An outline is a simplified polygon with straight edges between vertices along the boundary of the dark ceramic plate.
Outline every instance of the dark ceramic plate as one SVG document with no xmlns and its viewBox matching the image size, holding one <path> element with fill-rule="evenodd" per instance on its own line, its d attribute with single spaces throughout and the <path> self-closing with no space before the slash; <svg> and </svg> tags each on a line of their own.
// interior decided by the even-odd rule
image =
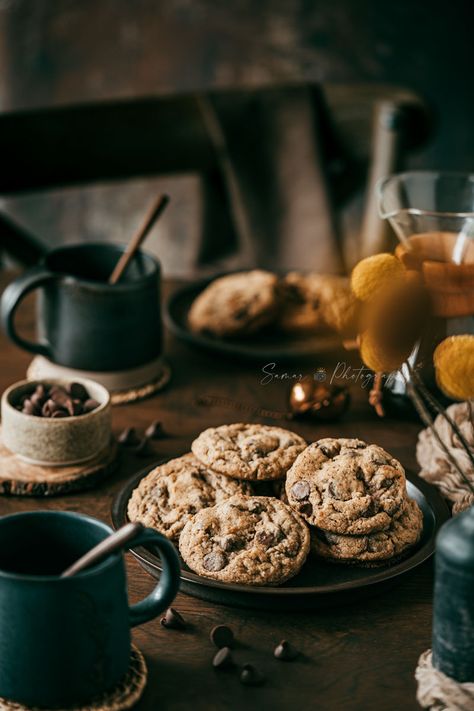
<svg viewBox="0 0 474 711">
<path fill-rule="evenodd" d="M 235 338 L 226 340 L 200 334 L 193 333 L 189 328 L 187 319 L 190 307 L 197 296 L 215 277 L 188 284 L 179 288 L 170 296 L 165 307 L 165 322 L 170 331 L 179 338 L 191 344 L 211 351 L 249 359 L 268 360 L 272 359 L 287 360 L 304 356 L 312 356 L 335 350 L 341 347 L 341 340 L 333 334 L 311 334 L 298 336 L 286 334 L 269 329 L 248 338 Z"/>
<path fill-rule="evenodd" d="M 330 563 L 314 559 L 310 556 L 298 575 L 280 587 L 256 587 L 218 582 L 200 576 L 192 572 L 182 562 L 181 575 L 181 591 L 196 597 L 212 602 L 248 608 L 277 609 L 311 609 L 339 603 L 376 593 L 393 584 L 404 574 L 420 565 L 433 555 L 436 535 L 439 528 L 449 517 L 448 508 L 436 489 L 409 472 L 408 477 L 408 494 L 417 501 L 423 511 L 424 523 L 421 540 L 406 558 L 392 566 L 366 568 Z M 116 529 L 127 522 L 127 506 L 131 493 L 138 483 L 153 467 L 149 467 L 136 475 L 121 489 L 113 503 L 112 518 Z M 142 566 L 155 578 L 159 577 L 161 571 L 159 558 L 150 550 L 140 547 L 132 552 Z"/>
</svg>

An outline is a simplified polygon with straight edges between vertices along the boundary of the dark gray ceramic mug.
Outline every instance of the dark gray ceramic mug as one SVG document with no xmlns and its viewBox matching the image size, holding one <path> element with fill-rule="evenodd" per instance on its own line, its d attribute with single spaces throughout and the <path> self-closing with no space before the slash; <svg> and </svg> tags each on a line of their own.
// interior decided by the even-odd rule
<svg viewBox="0 0 474 711">
<path fill-rule="evenodd" d="M 153 545 L 160 554 L 163 570 L 159 583 L 151 594 L 141 602 L 129 608 L 123 557 L 119 552 L 110 556 L 104 561 L 70 578 L 60 578 L 59 574 L 88 550 L 113 532 L 107 525 L 91 517 L 75 513 L 55 511 L 40 511 L 12 515 L 0 518 L 0 696 L 31 706 L 66 707 L 86 702 L 97 694 L 114 687 L 128 670 L 130 655 L 130 628 L 154 618 L 169 606 L 176 594 L 179 584 L 179 561 L 172 543 L 156 531 L 146 529 L 134 545 Z"/>
<path fill-rule="evenodd" d="M 162 330 L 160 304 L 160 265 L 152 256 L 141 251 L 136 254 L 119 283 L 111 286 L 106 282 L 126 247 L 110 243 L 85 243 L 61 247 L 48 253 L 40 265 L 24 273 L 6 288 L 1 298 L 1 317 L 3 326 L 11 340 L 25 350 L 42 355 L 60 365 L 87 371 L 104 372 L 129 370 L 152 362 L 162 354 Z M 15 312 L 25 296 L 34 289 L 40 289 L 41 297 L 39 305 L 37 323 L 40 340 L 36 342 L 28 341 L 18 334 L 14 321 Z"/>
</svg>

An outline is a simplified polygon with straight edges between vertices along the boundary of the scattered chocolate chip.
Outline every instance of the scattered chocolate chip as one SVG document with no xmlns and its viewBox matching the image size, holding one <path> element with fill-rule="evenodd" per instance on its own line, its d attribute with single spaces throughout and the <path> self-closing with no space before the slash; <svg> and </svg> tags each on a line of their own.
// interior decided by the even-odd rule
<svg viewBox="0 0 474 711">
<path fill-rule="evenodd" d="M 162 424 L 159 420 L 154 420 L 145 431 L 145 436 L 150 439 L 155 440 L 166 438 L 167 434 L 163 428 Z"/>
<path fill-rule="evenodd" d="M 125 446 L 137 446 L 140 442 L 140 438 L 138 437 L 134 428 L 126 428 L 119 434 L 118 439 L 119 443 Z"/>
<path fill-rule="evenodd" d="M 301 481 L 294 484 L 291 489 L 291 493 L 296 500 L 303 500 L 308 498 L 310 494 L 310 487 L 308 482 L 304 481 Z"/>
<path fill-rule="evenodd" d="M 146 457 L 153 456 L 155 453 L 150 441 L 146 436 L 140 440 L 139 445 L 134 448 L 134 452 L 136 456 L 142 457 Z"/>
<path fill-rule="evenodd" d="M 240 676 L 240 680 L 242 684 L 250 686 L 256 686 L 260 685 L 264 683 L 265 679 L 264 675 L 259 671 L 251 664 L 245 664 L 242 669 Z"/>
<path fill-rule="evenodd" d="M 229 648 L 233 646 L 234 640 L 234 636 L 233 632 L 231 628 L 225 625 L 218 625 L 213 627 L 210 633 L 210 640 L 216 647 L 221 648 Z"/>
<path fill-rule="evenodd" d="M 286 640 L 282 640 L 276 647 L 274 650 L 274 657 L 282 661 L 291 661 L 295 659 L 300 653 Z"/>
<path fill-rule="evenodd" d="M 100 403 L 96 400 L 92 398 L 89 398 L 84 401 L 83 405 L 84 413 L 86 413 L 90 412 L 94 410 L 100 406 Z"/>
<path fill-rule="evenodd" d="M 309 503 L 304 503 L 299 506 L 299 511 L 304 515 L 310 516 L 313 512 L 313 508 L 311 504 Z"/>
<path fill-rule="evenodd" d="M 214 668 L 219 669 L 227 668 L 233 665 L 233 660 L 231 650 L 227 647 L 222 647 L 215 655 L 212 660 L 212 664 Z"/>
<path fill-rule="evenodd" d="M 176 609 L 171 607 L 166 610 L 165 616 L 161 618 L 160 622 L 162 626 L 171 629 L 181 629 L 181 630 L 186 628 L 186 623 L 183 617 Z"/>
<path fill-rule="evenodd" d="M 206 570 L 211 571 L 217 572 L 224 568 L 227 564 L 227 559 L 223 554 L 218 551 L 215 551 L 204 556 L 203 561 L 203 565 Z"/>
<path fill-rule="evenodd" d="M 73 382 L 66 388 L 71 398 L 76 399 L 83 401 L 87 400 L 89 398 L 89 394 L 84 386 L 81 383 Z"/>
</svg>

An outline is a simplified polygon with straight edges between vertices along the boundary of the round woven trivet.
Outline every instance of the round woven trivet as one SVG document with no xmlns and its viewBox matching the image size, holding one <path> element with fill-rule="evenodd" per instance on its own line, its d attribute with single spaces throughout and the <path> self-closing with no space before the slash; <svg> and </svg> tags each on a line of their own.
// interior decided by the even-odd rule
<svg viewBox="0 0 474 711">
<path fill-rule="evenodd" d="M 110 391 L 112 405 L 119 405 L 126 404 L 142 400 L 162 390 L 169 382 L 171 375 L 171 369 L 169 365 L 166 361 L 162 361 L 159 374 L 151 380 L 139 385 L 122 389 L 110 387 L 106 388 Z M 27 370 L 26 376 L 28 380 L 41 380 L 50 377 L 67 377 L 74 379 L 74 373 L 77 373 L 76 377 L 80 378 L 84 375 L 76 371 L 52 364 L 44 358 L 40 356 L 36 356 L 31 362 Z M 93 373 L 88 373 L 86 376 L 100 383 L 100 374 L 95 378 Z M 101 383 L 106 387 L 106 383 Z"/>
<path fill-rule="evenodd" d="M 415 674 L 418 685 L 417 694 L 417 700 L 421 707 L 435 711 L 474 711 L 474 683 L 460 683 L 447 676 L 442 672 L 433 667 L 431 650 L 429 649 L 420 656 Z"/>
<path fill-rule="evenodd" d="M 0 494 L 26 496 L 50 496 L 61 495 L 91 488 L 115 470 L 118 462 L 118 448 L 115 438 L 111 439 L 109 447 L 92 459 L 82 464 L 63 466 L 49 466 L 31 464 L 12 452 L 3 445 L 0 432 Z"/>
<path fill-rule="evenodd" d="M 116 391 L 111 392 L 111 401 L 112 405 L 119 405 L 131 403 L 145 399 L 155 394 L 163 389 L 169 382 L 171 375 L 171 368 L 167 362 L 163 362 L 162 366 L 162 370 L 159 376 L 152 381 L 141 386 L 129 389 Z"/>
<path fill-rule="evenodd" d="M 124 711 L 132 708 L 140 699 L 146 686 L 147 678 L 147 668 L 145 660 L 139 649 L 132 645 L 129 670 L 120 684 L 111 691 L 96 698 L 86 705 L 69 707 L 65 709 L 56 709 L 56 711 Z M 0 711 L 48 711 L 47 709 L 27 706 L 0 698 Z"/>
</svg>

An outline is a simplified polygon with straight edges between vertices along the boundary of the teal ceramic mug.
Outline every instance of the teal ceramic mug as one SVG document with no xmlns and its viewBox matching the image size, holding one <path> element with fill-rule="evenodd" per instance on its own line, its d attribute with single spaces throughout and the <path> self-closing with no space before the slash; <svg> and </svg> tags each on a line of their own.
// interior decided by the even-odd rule
<svg viewBox="0 0 474 711">
<path fill-rule="evenodd" d="M 133 606 L 128 605 L 125 570 L 122 553 L 112 554 L 102 562 L 70 578 L 59 578 L 61 573 L 86 552 L 113 532 L 104 522 L 85 515 L 58 511 L 41 511 L 10 515 L 0 518 L 0 697 L 32 706 L 65 707 L 88 702 L 96 695 L 113 688 L 128 671 L 131 645 L 130 628 L 153 619 L 170 605 L 179 588 L 179 564 L 177 554 L 171 542 L 156 531 L 145 529 L 132 545 L 150 545 L 156 548 L 160 556 L 163 570 L 159 583 L 147 598 Z"/>
</svg>

